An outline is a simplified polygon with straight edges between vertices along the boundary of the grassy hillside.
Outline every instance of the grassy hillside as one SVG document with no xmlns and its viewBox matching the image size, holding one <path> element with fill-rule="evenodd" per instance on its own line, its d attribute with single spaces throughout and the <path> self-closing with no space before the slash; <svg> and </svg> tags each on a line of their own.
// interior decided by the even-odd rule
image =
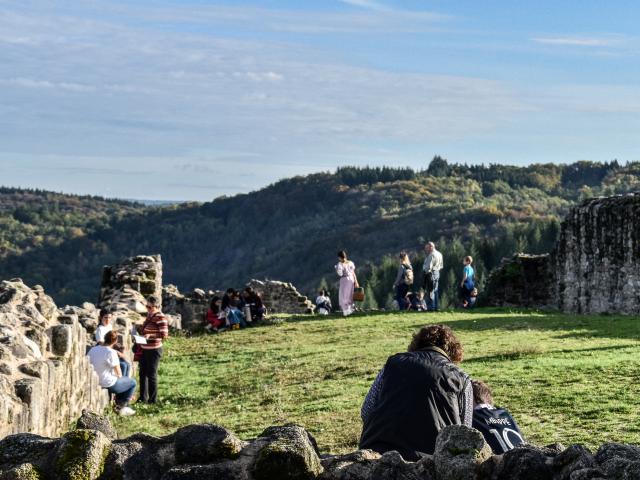
<svg viewBox="0 0 640 480">
<path fill-rule="evenodd" d="M 332 280 L 336 250 L 346 248 L 360 269 L 362 279 L 389 254 L 396 255 L 399 250 L 420 251 L 425 240 L 436 240 L 447 258 L 442 291 L 451 290 L 458 272 L 460 255 L 471 254 L 478 257 L 477 269 L 480 279 L 505 256 L 517 250 L 548 251 L 554 243 L 559 221 L 572 203 L 586 196 L 636 190 L 640 184 L 640 164 L 578 162 L 571 165 L 533 165 L 528 167 L 451 165 L 437 156 L 426 170 L 342 167 L 335 172 L 286 179 L 258 191 L 201 204 L 190 203 L 157 208 L 93 198 L 6 189 L 0 191 L 0 223 L 3 227 L 0 240 L 0 279 L 19 275 L 29 284 L 41 283 L 59 303 L 77 303 L 95 297 L 102 267 L 126 256 L 142 253 L 161 253 L 165 266 L 165 281 L 177 284 L 181 289 L 238 287 L 251 277 L 285 279 L 311 294 L 324 277 Z M 378 303 L 385 303 L 387 290 L 381 289 L 375 291 Z M 371 279 L 373 283 L 387 277 L 383 274 Z"/>
<path fill-rule="evenodd" d="M 245 438 L 255 437 L 268 425 L 295 422 L 302 424 L 315 435 L 322 451 L 343 452 L 355 449 L 361 428 L 359 409 L 370 384 L 389 355 L 405 350 L 413 333 L 427 322 L 450 324 L 465 346 L 465 358 L 461 367 L 470 375 L 485 380 L 492 386 L 497 404 L 510 409 L 528 440 L 540 444 L 555 442 L 585 444 L 592 447 L 606 441 L 640 442 L 640 411 L 636 408 L 640 367 L 640 324 L 632 317 L 596 316 L 575 316 L 489 309 L 470 312 L 446 312 L 435 314 L 384 314 L 324 319 L 309 317 L 291 318 L 284 323 L 216 335 L 172 338 L 167 344 L 160 368 L 160 405 L 139 407 L 136 417 L 114 420 L 121 436 L 140 430 L 159 435 L 168 433 L 183 425 L 198 422 L 211 422 L 223 425 Z"/>
</svg>

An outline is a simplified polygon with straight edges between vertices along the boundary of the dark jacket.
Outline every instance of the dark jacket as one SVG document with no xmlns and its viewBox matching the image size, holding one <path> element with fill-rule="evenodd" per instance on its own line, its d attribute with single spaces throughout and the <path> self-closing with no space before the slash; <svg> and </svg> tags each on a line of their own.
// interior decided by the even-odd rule
<svg viewBox="0 0 640 480">
<path fill-rule="evenodd" d="M 436 347 L 428 347 L 420 351 L 400 353 L 389 357 L 384 368 L 382 380 L 382 388 L 375 410 L 366 419 L 360 441 L 360 449 L 371 449 L 380 453 L 396 450 L 407 460 L 415 461 L 420 458 L 420 453 L 433 454 L 437 435 L 447 425 L 461 424 L 460 400 L 469 380 L 467 375 L 451 362 L 444 351 Z"/>
</svg>

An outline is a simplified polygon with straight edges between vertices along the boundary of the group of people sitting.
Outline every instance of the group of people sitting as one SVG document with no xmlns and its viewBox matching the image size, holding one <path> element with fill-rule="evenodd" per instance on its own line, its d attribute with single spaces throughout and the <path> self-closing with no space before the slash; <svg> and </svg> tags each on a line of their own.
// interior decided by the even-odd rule
<svg viewBox="0 0 640 480">
<path fill-rule="evenodd" d="M 206 313 L 206 325 L 205 329 L 210 332 L 215 333 L 236 329 L 245 328 L 250 324 L 262 321 L 266 313 L 266 309 L 259 293 L 254 291 L 252 287 L 248 286 L 240 292 L 233 288 L 229 288 L 222 297 L 215 296 L 211 299 L 209 307 Z"/>
<path fill-rule="evenodd" d="M 463 347 L 449 327 L 444 325 L 429 325 L 420 329 L 414 336 L 406 352 L 392 355 L 378 374 L 367 394 L 361 409 L 363 428 L 360 440 L 360 448 L 373 450 L 381 453 L 396 450 L 407 460 L 416 461 L 424 454 L 433 454 L 437 435 L 445 426 L 458 424 L 475 428 L 481 432 L 495 453 L 500 454 L 525 442 L 516 423 L 508 411 L 494 405 L 490 388 L 483 382 L 472 379 L 457 366 L 463 359 Z"/>
</svg>

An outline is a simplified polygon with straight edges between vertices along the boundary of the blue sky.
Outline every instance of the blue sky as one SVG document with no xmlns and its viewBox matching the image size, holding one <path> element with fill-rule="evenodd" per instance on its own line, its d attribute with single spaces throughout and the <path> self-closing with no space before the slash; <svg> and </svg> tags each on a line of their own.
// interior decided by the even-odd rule
<svg viewBox="0 0 640 480">
<path fill-rule="evenodd" d="M 124 198 L 202 200 L 255 190 L 284 177 L 334 169 L 341 165 L 391 165 L 424 168 L 436 153 L 454 162 L 522 164 L 584 160 L 640 160 L 640 36 L 637 32 L 640 10 L 638 2 L 554 1 L 519 2 L 357 0 L 230 2 L 204 1 L 98 1 L 66 2 L 25 0 L 18 2 L 0 1 L 0 184 Z"/>
</svg>

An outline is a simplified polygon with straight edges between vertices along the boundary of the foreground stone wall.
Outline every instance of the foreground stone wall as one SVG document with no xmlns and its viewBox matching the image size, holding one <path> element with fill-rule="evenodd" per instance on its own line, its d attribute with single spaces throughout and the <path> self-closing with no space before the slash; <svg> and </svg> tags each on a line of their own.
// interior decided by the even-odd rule
<svg viewBox="0 0 640 480">
<path fill-rule="evenodd" d="M 124 439 L 116 439 L 115 433 L 108 420 L 86 411 L 77 422 L 76 429 L 59 438 L 47 438 L 29 434 L 19 434 L 0 439 L 0 479 L 55 479 L 118 480 L 122 479 L 173 480 L 223 479 L 228 480 L 380 480 L 384 479 L 401 480 L 516 480 L 520 479 L 543 480 L 640 479 L 640 447 L 611 443 L 603 445 L 595 454 L 578 444 L 565 449 L 560 445 L 545 447 L 523 446 L 501 455 L 493 455 L 479 431 L 463 426 L 450 426 L 443 429 L 437 439 L 434 454 L 425 456 L 417 462 L 405 462 L 396 451 L 382 455 L 366 449 L 344 455 L 320 455 L 314 437 L 298 425 L 270 426 L 255 439 L 243 441 L 222 427 L 210 424 L 186 426 L 165 437 L 155 437 L 140 433 Z"/>
<path fill-rule="evenodd" d="M 85 407 L 100 411 L 108 405 L 108 396 L 98 383 L 98 379 L 86 356 L 87 334 L 79 319 L 89 322 L 96 320 L 96 310 L 92 307 L 58 310 L 52 299 L 46 295 L 41 287 L 30 288 L 17 279 L 0 283 L 0 437 L 17 432 L 32 432 L 44 435 L 60 435 Z"/>
<path fill-rule="evenodd" d="M 555 286 L 555 300 L 559 308 L 564 311 L 578 313 L 613 313 L 636 314 L 640 313 L 640 193 L 603 198 L 591 199 L 571 209 L 562 225 L 560 236 L 554 255 L 554 267 L 557 278 Z"/>
<path fill-rule="evenodd" d="M 479 306 L 508 306 L 539 307 L 548 306 L 553 303 L 553 276 L 550 266 L 550 258 L 549 254 L 537 255 L 519 253 L 510 258 L 504 258 L 499 266 L 491 272 L 484 290 L 480 295 Z"/>
</svg>

